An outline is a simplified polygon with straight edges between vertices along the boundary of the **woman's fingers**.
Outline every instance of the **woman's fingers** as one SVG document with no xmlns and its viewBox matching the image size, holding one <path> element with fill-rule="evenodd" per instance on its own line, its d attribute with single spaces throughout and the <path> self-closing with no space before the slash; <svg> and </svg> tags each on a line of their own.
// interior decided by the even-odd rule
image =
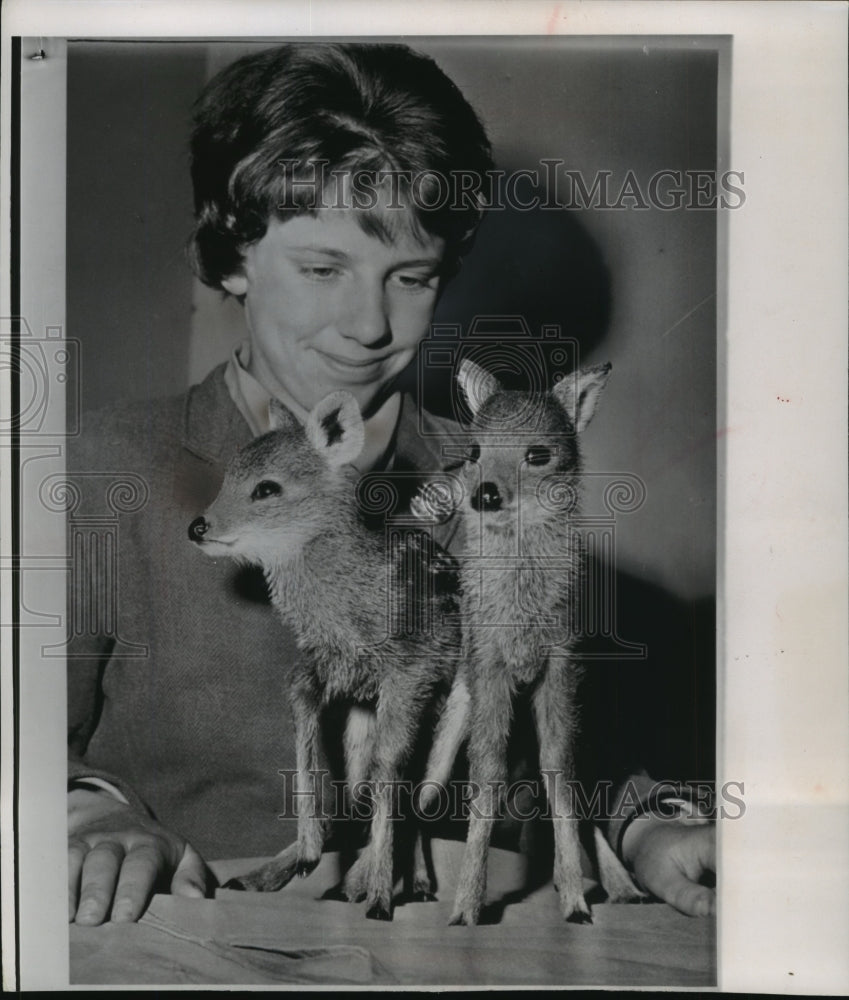
<svg viewBox="0 0 849 1000">
<path fill-rule="evenodd" d="M 190 844 L 186 844 L 183 855 L 175 871 L 171 884 L 171 892 L 175 895 L 198 898 L 206 896 L 208 886 L 214 882 L 214 878 L 200 856 Z"/>
<path fill-rule="evenodd" d="M 99 925 L 106 919 L 110 910 L 117 880 L 124 854 L 124 849 L 120 844 L 112 841 L 104 840 L 89 848 L 82 862 L 79 897 L 75 919 L 78 924 L 87 925 Z"/>
<path fill-rule="evenodd" d="M 123 837 L 119 834 L 113 838 L 105 837 L 91 845 L 78 838 L 69 842 L 69 919 L 85 925 L 97 925 L 109 919 L 115 922 L 135 921 L 140 918 L 163 872 L 173 864 L 166 853 L 168 846 L 155 837 Z M 196 854 L 201 870 L 205 867 Z"/>
<path fill-rule="evenodd" d="M 69 921 L 74 921 L 77 912 L 80 888 L 80 884 L 83 862 L 88 850 L 88 845 L 80 841 L 72 839 L 69 843 L 68 858 L 68 883 Z"/>
<path fill-rule="evenodd" d="M 715 913 L 715 892 L 711 889 L 691 880 L 681 872 L 670 873 L 666 886 L 665 900 L 681 912 L 690 916 L 707 916 Z"/>
<path fill-rule="evenodd" d="M 154 890 L 155 885 L 166 865 L 166 859 L 160 847 L 155 841 L 135 846 L 128 851 L 121 867 L 113 902 L 111 919 L 115 922 L 126 922 L 139 920 Z"/>
<path fill-rule="evenodd" d="M 75 788 L 69 795 L 69 834 L 68 861 L 69 920 L 86 925 L 98 925 L 110 919 L 115 922 L 137 921 L 142 915 L 156 888 L 183 896 L 202 897 L 214 879 L 198 853 L 179 835 L 162 826 L 149 816 L 139 814 L 110 794 Z"/>
</svg>

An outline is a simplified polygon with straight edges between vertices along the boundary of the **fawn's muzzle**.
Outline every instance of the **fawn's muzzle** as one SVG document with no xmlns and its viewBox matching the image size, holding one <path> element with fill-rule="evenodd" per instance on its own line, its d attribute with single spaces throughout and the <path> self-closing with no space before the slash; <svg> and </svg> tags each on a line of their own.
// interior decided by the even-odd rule
<svg viewBox="0 0 849 1000">
<path fill-rule="evenodd" d="M 204 535 L 208 532 L 210 525 L 203 516 L 199 516 L 189 525 L 188 534 L 191 541 L 198 542 L 202 541 Z"/>
<path fill-rule="evenodd" d="M 496 484 L 491 482 L 484 482 L 479 487 L 472 495 L 471 500 L 471 505 L 474 510 L 480 512 L 492 512 L 499 511 L 502 506 L 502 498 L 500 493 Z"/>
</svg>

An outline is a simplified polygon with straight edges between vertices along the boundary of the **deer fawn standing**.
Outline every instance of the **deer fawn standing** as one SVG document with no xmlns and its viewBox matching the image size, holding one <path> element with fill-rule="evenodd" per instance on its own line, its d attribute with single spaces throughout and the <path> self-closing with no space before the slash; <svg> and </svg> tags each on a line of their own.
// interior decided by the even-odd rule
<svg viewBox="0 0 849 1000">
<path fill-rule="evenodd" d="M 344 740 L 349 787 L 369 778 L 375 785 L 370 844 L 347 874 L 343 891 L 352 901 L 366 896 L 368 917 L 392 920 L 393 858 L 392 796 L 427 709 L 452 680 L 460 640 L 456 630 L 396 634 L 387 629 L 389 599 L 434 601 L 433 622 L 453 606 L 428 587 L 416 589 L 399 567 L 405 555 L 393 562 L 383 537 L 363 526 L 354 493 L 359 474 L 349 465 L 361 451 L 364 431 L 358 405 L 350 394 L 337 391 L 315 406 L 304 427 L 280 404 L 271 404 L 276 429 L 251 442 L 230 461 L 218 498 L 189 528 L 189 536 L 208 556 L 225 556 L 262 566 L 275 607 L 293 628 L 304 657 L 290 678 L 299 786 L 297 855 L 294 864 L 280 857 L 239 880 L 242 887 L 264 890 L 280 889 L 295 873 L 308 874 L 320 861 L 325 829 L 319 814 L 320 784 L 317 780 L 320 711 L 331 700 L 342 699 L 354 706 Z M 437 574 L 445 567 L 428 560 L 428 550 L 418 550 L 417 580 L 422 571 Z M 425 896 L 429 891 L 423 872 L 417 872 L 416 889 Z"/>
<path fill-rule="evenodd" d="M 499 792 L 506 782 L 507 743 L 514 696 L 519 689 L 529 690 L 554 824 L 555 851 L 554 874 L 563 918 L 581 923 L 592 920 L 583 894 L 577 819 L 570 815 L 570 783 L 575 781 L 575 746 L 578 723 L 576 700 L 578 669 L 572 657 L 574 638 L 573 610 L 582 575 L 581 545 L 570 515 L 576 513 L 580 481 L 580 455 L 576 436 L 588 425 L 610 372 L 610 364 L 581 370 L 546 393 L 510 392 L 471 360 L 465 360 L 457 377 L 474 417 L 469 431 L 475 439 L 450 503 L 462 509 L 466 539 L 461 565 L 464 656 L 435 737 L 425 789 L 448 779 L 457 750 L 468 730 L 470 774 L 474 795 L 470 805 L 470 823 L 451 924 L 476 924 L 485 895 L 488 848 Z M 613 901 L 640 895 L 596 827 L 596 846 L 602 883 Z M 425 490 L 416 506 L 421 515 L 433 511 Z"/>
</svg>

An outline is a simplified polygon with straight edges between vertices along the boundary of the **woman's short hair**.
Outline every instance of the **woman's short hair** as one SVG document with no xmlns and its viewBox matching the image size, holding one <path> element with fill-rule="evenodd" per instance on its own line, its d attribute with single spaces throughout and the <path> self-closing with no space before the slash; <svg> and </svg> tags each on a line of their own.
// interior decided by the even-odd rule
<svg viewBox="0 0 849 1000">
<path fill-rule="evenodd" d="M 445 239 L 448 266 L 467 250 L 481 217 L 492 168 L 491 148 L 481 121 L 457 87 L 430 58 L 397 44 L 294 43 L 241 58 L 216 75 L 196 101 L 190 154 L 196 219 L 190 250 L 195 269 L 205 283 L 219 288 L 223 279 L 241 270 L 243 249 L 264 236 L 270 218 L 314 212 L 326 204 L 339 204 L 339 188 L 327 196 L 333 175 L 345 175 L 349 182 L 343 195 L 363 210 L 355 215 L 366 230 L 383 239 L 391 239 L 390 208 L 373 212 L 377 185 L 389 185 L 396 205 L 412 208 L 402 216 L 416 229 Z"/>
</svg>

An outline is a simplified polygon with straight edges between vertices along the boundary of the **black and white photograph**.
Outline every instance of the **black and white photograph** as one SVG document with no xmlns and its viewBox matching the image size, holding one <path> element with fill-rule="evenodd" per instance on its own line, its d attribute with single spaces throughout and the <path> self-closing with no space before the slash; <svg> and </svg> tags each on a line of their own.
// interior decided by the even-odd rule
<svg viewBox="0 0 849 1000">
<path fill-rule="evenodd" d="M 274 29 L 196 16 L 177 29 L 101 26 L 4 34 L 12 161 L 3 183 L 10 265 L 3 307 L 4 583 L 4 698 L 3 843 L 4 981 L 22 987 L 474 988 L 629 987 L 841 992 L 840 918 L 818 933 L 819 957 L 802 967 L 795 906 L 828 906 L 846 880 L 845 651 L 845 562 L 787 573 L 792 538 L 809 530 L 811 560 L 845 552 L 845 480 L 815 490 L 802 465 L 845 472 L 846 448 L 810 440 L 845 394 L 845 299 L 823 308 L 822 332 L 797 331 L 816 364 L 793 362 L 778 274 L 793 282 L 773 238 L 754 256 L 738 235 L 775 190 L 737 131 L 745 116 L 747 27 L 726 19 L 674 22 L 671 5 L 520 4 L 534 20 L 521 26 L 498 4 L 472 4 L 462 31 L 419 19 L 406 31 L 399 5 L 375 3 L 372 20 L 324 3 L 320 29 L 293 3 Z M 762 906 L 792 941 L 774 970 L 759 972 L 741 944 Z M 810 213 L 833 244 L 835 291 L 845 282 L 845 190 L 830 210 L 812 195 Z M 591 31 L 574 18 L 644 6 L 671 22 Z M 802 685 L 803 647 L 835 610 L 839 628 Z M 834 876 L 805 882 L 785 858 L 801 842 Z M 823 4 L 811 52 L 846 9 Z M 815 152 L 839 179 L 847 142 Z M 736 325 L 753 314 L 777 330 L 744 333 Z M 814 719 L 788 733 L 802 698 Z M 771 952 L 760 924 L 753 953 Z M 790 230 L 793 253 L 813 238 Z"/>
</svg>

